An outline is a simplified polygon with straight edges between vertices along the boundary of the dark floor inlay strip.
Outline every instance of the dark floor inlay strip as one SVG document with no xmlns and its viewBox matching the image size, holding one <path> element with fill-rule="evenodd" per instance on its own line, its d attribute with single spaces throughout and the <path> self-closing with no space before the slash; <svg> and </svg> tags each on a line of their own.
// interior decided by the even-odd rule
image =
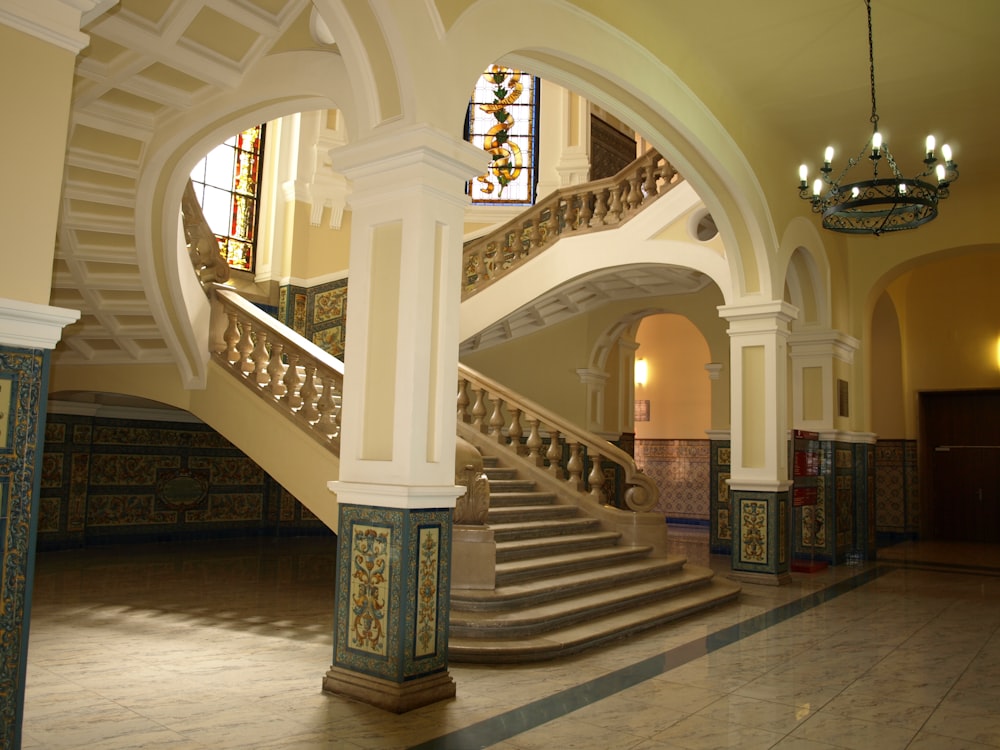
<svg viewBox="0 0 1000 750">
<path fill-rule="evenodd" d="M 877 566 L 792 602 L 623 668 L 446 735 L 412 746 L 408 750 L 468 750 L 472 748 L 484 748 L 510 738 L 667 672 L 705 655 L 762 631 L 867 584 L 894 569 L 890 567 Z"/>
</svg>

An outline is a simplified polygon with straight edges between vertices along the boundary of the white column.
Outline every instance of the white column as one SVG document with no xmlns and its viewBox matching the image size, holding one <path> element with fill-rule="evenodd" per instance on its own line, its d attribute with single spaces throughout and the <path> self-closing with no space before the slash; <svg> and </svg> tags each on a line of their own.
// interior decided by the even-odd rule
<svg viewBox="0 0 1000 750">
<path fill-rule="evenodd" d="M 840 415 L 837 382 L 837 362 L 841 362 L 848 366 L 852 364 L 859 345 L 858 339 L 834 330 L 818 331 L 796 331 L 789 338 L 789 352 L 792 363 L 792 424 L 793 428 L 819 432 L 835 429 L 837 419 Z"/>
<path fill-rule="evenodd" d="M 331 155 L 333 166 L 351 181 L 352 227 L 344 388 L 339 482 L 330 484 L 342 502 L 400 507 L 452 507 L 461 490 L 454 483 L 455 422 L 454 403 L 457 373 L 463 211 L 468 202 L 463 184 L 481 169 L 482 156 L 475 147 L 423 125 L 338 148 Z"/>
<path fill-rule="evenodd" d="M 787 451 L 787 347 L 790 321 L 797 317 L 798 310 L 784 301 L 720 306 L 720 315 L 728 320 L 731 351 L 731 405 L 732 471 L 730 486 L 765 491 L 780 491 L 788 488 Z"/>
</svg>

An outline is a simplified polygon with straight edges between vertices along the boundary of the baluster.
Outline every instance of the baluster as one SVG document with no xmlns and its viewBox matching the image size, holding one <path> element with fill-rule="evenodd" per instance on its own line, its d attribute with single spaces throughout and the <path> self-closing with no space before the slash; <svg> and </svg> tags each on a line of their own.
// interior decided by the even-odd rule
<svg viewBox="0 0 1000 750">
<path fill-rule="evenodd" d="M 291 410 L 297 410 L 302 404 L 302 400 L 298 390 L 299 382 L 299 374 L 298 369 L 299 353 L 292 352 L 287 355 L 288 362 L 284 377 L 282 381 L 285 390 L 283 396 Z"/>
<path fill-rule="evenodd" d="M 650 164 L 645 171 L 646 176 L 644 184 L 644 192 L 647 200 L 657 195 L 657 185 L 655 164 Z"/>
<path fill-rule="evenodd" d="M 550 441 L 546 454 L 546 458 L 549 462 L 549 471 L 555 478 L 560 479 L 564 476 L 561 465 L 562 459 L 562 444 L 560 438 L 560 434 L 558 430 L 551 430 Z"/>
<path fill-rule="evenodd" d="M 575 195 L 568 198 L 565 202 L 564 219 L 565 226 L 572 232 L 578 229 L 578 225 L 580 214 L 580 204 L 578 203 L 579 197 Z"/>
<path fill-rule="evenodd" d="M 240 340 L 237 346 L 240 354 L 239 364 L 240 370 L 244 376 L 248 376 L 256 369 L 252 357 L 252 353 L 254 349 L 254 342 L 251 336 L 252 327 L 249 320 L 243 320 L 240 325 L 241 331 Z"/>
<path fill-rule="evenodd" d="M 530 253 L 531 249 L 540 247 L 544 242 L 544 238 L 541 226 L 541 221 L 536 219 L 525 229 L 524 236 L 527 242 L 527 248 Z"/>
<path fill-rule="evenodd" d="M 511 414 L 511 421 L 507 428 L 507 435 L 509 439 L 509 444 L 514 452 L 519 455 L 524 455 L 524 450 L 521 441 L 523 430 L 520 420 L 521 410 L 513 407 L 509 407 Z"/>
<path fill-rule="evenodd" d="M 489 430 L 488 434 L 498 443 L 502 444 L 504 439 L 503 432 L 504 420 L 502 410 L 502 403 L 500 397 L 493 398 L 493 409 L 489 421 Z"/>
<path fill-rule="evenodd" d="M 582 487 L 583 460 L 581 453 L 581 443 L 573 443 L 570 447 L 570 456 L 567 465 L 567 470 L 569 475 L 568 482 L 575 490 L 579 491 Z"/>
<path fill-rule="evenodd" d="M 639 187 L 642 181 L 643 170 L 640 167 L 635 177 L 629 180 L 629 190 L 626 200 L 629 212 L 633 211 L 642 203 L 642 196 Z"/>
<path fill-rule="evenodd" d="M 620 184 L 610 189 L 610 203 L 605 221 L 608 224 L 615 224 L 619 223 L 623 212 L 622 195 L 624 186 Z"/>
<path fill-rule="evenodd" d="M 600 189 L 595 194 L 595 205 L 593 213 L 593 226 L 601 226 L 607 223 L 606 219 L 608 212 L 605 189 Z"/>
<path fill-rule="evenodd" d="M 337 434 L 338 428 L 336 417 L 336 405 L 333 394 L 334 389 L 333 378 L 327 376 L 322 377 L 323 391 L 321 396 L 317 403 L 317 407 L 319 414 L 319 419 L 313 427 L 327 438 L 331 438 Z"/>
<path fill-rule="evenodd" d="M 602 489 L 605 479 L 602 467 L 602 457 L 598 452 L 593 456 L 590 474 L 588 476 L 588 482 L 590 486 L 590 494 L 593 499 L 599 503 L 603 504 L 604 500 L 604 493 Z"/>
<path fill-rule="evenodd" d="M 240 360 L 240 353 L 237 345 L 240 340 L 240 335 L 239 328 L 237 324 L 237 314 L 233 311 L 227 311 L 227 327 L 224 333 L 223 339 L 226 345 L 225 352 L 225 358 L 226 362 L 232 365 Z"/>
<path fill-rule="evenodd" d="M 485 403 L 486 393 L 486 389 L 480 388 L 477 392 L 476 400 L 473 406 L 472 413 L 473 416 L 472 425 L 481 432 L 485 432 L 484 425 L 484 418 L 486 414 L 486 407 Z"/>
<path fill-rule="evenodd" d="M 542 440 L 539 431 L 539 420 L 531 417 L 529 421 L 530 428 L 528 437 L 526 441 L 526 446 L 529 460 L 534 462 L 535 466 L 542 466 L 544 462 L 539 450 L 542 446 Z"/>
<path fill-rule="evenodd" d="M 316 366 L 311 361 L 304 366 L 305 374 L 304 381 L 300 391 L 300 399 L 302 406 L 300 413 L 309 423 L 316 421 L 320 415 L 315 404 L 318 394 L 315 384 L 315 378 Z"/>
<path fill-rule="evenodd" d="M 269 355 L 266 344 L 268 334 L 266 330 L 255 330 L 254 331 L 255 344 L 250 356 L 253 365 L 254 381 L 256 385 L 262 386 L 268 383 L 269 379 L 267 369 L 269 362 Z"/>
<path fill-rule="evenodd" d="M 285 373 L 285 367 L 282 356 L 284 343 L 279 340 L 272 343 L 271 354 L 267 367 L 268 380 L 267 387 L 275 399 L 280 399 L 285 393 L 282 379 Z"/>
<path fill-rule="evenodd" d="M 579 195 L 580 205 L 578 215 L 578 226 L 581 228 L 589 228 L 591 224 L 591 219 L 594 215 L 591 202 L 592 193 L 586 192 Z"/>
<path fill-rule="evenodd" d="M 467 411 L 470 401 L 467 390 L 468 381 L 464 378 L 460 378 L 458 384 L 457 409 L 457 418 L 459 422 L 465 423 L 469 421 L 469 417 Z"/>
</svg>

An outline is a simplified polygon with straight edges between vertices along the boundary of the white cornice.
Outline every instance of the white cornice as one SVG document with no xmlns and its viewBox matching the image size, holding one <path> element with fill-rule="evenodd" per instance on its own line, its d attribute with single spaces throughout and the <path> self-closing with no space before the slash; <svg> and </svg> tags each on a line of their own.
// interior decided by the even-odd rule
<svg viewBox="0 0 1000 750">
<path fill-rule="evenodd" d="M 78 310 L 61 308 L 8 299 L 0 299 L 0 344 L 22 348 L 35 348 L 54 349 L 61 338 L 63 328 L 79 319 L 81 314 Z"/>
<path fill-rule="evenodd" d="M 77 54 L 89 45 L 89 36 L 80 31 L 81 26 L 85 25 L 117 4 L 118 0 L 7 0 L 0 8 L 0 23 L 48 42 Z"/>
</svg>

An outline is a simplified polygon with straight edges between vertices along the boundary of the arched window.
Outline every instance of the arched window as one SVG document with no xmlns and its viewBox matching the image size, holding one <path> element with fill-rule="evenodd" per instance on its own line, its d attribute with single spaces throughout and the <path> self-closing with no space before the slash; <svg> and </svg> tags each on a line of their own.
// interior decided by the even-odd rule
<svg viewBox="0 0 1000 750">
<path fill-rule="evenodd" d="M 260 209 L 259 195 L 265 134 L 265 126 L 261 124 L 247 129 L 228 139 L 208 153 L 195 167 L 190 176 L 205 218 L 218 239 L 223 254 L 232 268 L 253 272 L 255 264 L 257 231 Z"/>
<path fill-rule="evenodd" d="M 474 203 L 520 204 L 534 204 L 537 179 L 537 122 L 539 87 L 538 79 L 520 71 L 493 65 L 481 76 L 476 85 L 468 111 L 466 130 L 468 140 L 486 151 L 489 165 L 487 172 L 470 182 L 469 191 Z"/>
</svg>

